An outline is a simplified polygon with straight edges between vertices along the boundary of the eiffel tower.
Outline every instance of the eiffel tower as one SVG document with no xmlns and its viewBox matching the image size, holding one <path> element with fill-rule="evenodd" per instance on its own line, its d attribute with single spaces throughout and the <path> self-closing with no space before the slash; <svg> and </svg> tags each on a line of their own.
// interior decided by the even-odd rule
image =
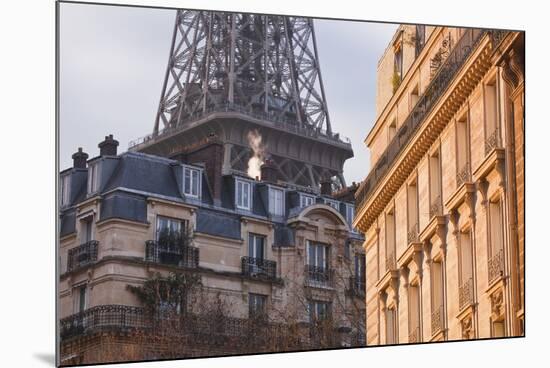
<svg viewBox="0 0 550 368">
<path fill-rule="evenodd" d="M 321 75 L 313 22 L 311 18 L 207 11 L 177 10 L 169 58 L 158 110 L 152 134 L 130 143 L 130 150 L 172 157 L 179 151 L 214 137 L 223 147 L 221 175 L 246 175 L 248 159 L 254 154 L 249 141 L 250 131 L 261 136 L 264 158 L 268 157 L 277 171 L 278 179 L 285 184 L 317 191 L 321 181 L 329 177 L 335 190 L 344 187 L 343 167 L 345 160 L 353 156 L 351 144 L 332 129 Z"/>
</svg>

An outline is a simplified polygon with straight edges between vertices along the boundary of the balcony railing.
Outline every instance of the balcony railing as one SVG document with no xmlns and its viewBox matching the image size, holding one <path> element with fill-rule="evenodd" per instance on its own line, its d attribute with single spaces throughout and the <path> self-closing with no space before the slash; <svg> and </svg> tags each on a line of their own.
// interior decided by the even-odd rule
<svg viewBox="0 0 550 368">
<path fill-rule="evenodd" d="M 175 335 L 192 335 L 195 341 L 214 344 L 223 344 L 226 339 L 232 337 L 246 340 L 252 329 L 256 332 L 260 329 L 271 329 L 276 330 L 279 326 L 264 320 L 235 318 L 217 314 L 196 314 L 188 313 L 172 316 L 154 314 L 141 307 L 118 305 L 100 305 L 83 311 L 60 320 L 60 338 L 65 339 L 91 333 L 109 331 L 120 331 L 143 330 Z"/>
<path fill-rule="evenodd" d="M 468 162 L 463 165 L 463 167 L 458 170 L 456 176 L 456 182 L 457 188 L 461 186 L 463 184 L 470 181 L 470 165 Z"/>
<path fill-rule="evenodd" d="M 363 297 L 365 296 L 366 289 L 366 285 L 365 278 L 363 277 L 357 277 L 353 276 L 349 278 L 349 289 L 350 293 L 352 296 Z"/>
<path fill-rule="evenodd" d="M 488 269 L 489 283 L 490 283 L 503 276 L 504 272 L 504 254 L 502 249 L 489 259 L 488 264 Z"/>
<path fill-rule="evenodd" d="M 364 205 L 380 181 L 394 164 L 397 158 L 407 145 L 412 138 L 414 134 L 436 104 L 444 94 L 458 72 L 471 54 L 472 54 L 481 38 L 490 31 L 480 29 L 469 29 L 463 34 L 440 67 L 438 71 L 427 87 L 424 93 L 419 99 L 392 140 L 366 178 L 361 184 L 356 193 L 356 205 L 357 209 L 361 209 Z"/>
<path fill-rule="evenodd" d="M 332 287 L 334 280 L 334 273 L 332 269 L 310 265 L 305 265 L 305 280 L 306 286 L 319 287 Z"/>
<path fill-rule="evenodd" d="M 386 271 L 391 271 L 396 269 L 396 264 L 395 253 L 393 252 L 389 252 L 386 257 L 385 260 Z"/>
<path fill-rule="evenodd" d="M 499 130 L 497 127 L 493 132 L 488 135 L 485 141 L 485 155 L 489 154 L 492 150 L 500 146 L 500 139 Z"/>
<path fill-rule="evenodd" d="M 420 342 L 420 328 L 415 326 L 409 334 L 409 343 L 416 343 Z"/>
<path fill-rule="evenodd" d="M 146 261 L 148 261 L 161 264 L 172 265 L 188 268 L 197 268 L 199 264 L 199 249 L 195 247 L 189 246 L 178 247 L 176 246 L 169 246 L 161 242 L 150 240 L 146 242 Z"/>
<path fill-rule="evenodd" d="M 470 278 L 462 284 L 459 289 L 459 309 L 461 310 L 468 306 L 472 305 L 473 303 L 473 282 L 472 278 Z"/>
<path fill-rule="evenodd" d="M 437 307 L 432 311 L 431 316 L 431 324 L 432 336 L 435 335 L 440 332 L 443 331 L 444 325 L 443 319 L 444 315 L 443 310 L 443 305 Z"/>
<path fill-rule="evenodd" d="M 98 251 L 98 246 L 99 242 L 95 240 L 91 240 L 77 247 L 68 250 L 67 271 L 71 271 L 85 266 L 93 263 L 97 261 Z"/>
<path fill-rule="evenodd" d="M 408 244 L 415 242 L 418 242 L 419 238 L 419 226 L 418 222 L 415 222 L 410 228 L 407 234 L 407 238 Z"/>
<path fill-rule="evenodd" d="M 130 306 L 116 305 L 103 305 L 96 306 L 60 320 L 60 335 L 62 339 L 97 331 L 112 329 L 120 329 L 141 328 L 146 327 L 150 324 L 145 320 L 143 308 Z"/>
<path fill-rule="evenodd" d="M 442 209 L 441 196 L 439 195 L 431 202 L 429 210 L 429 215 L 430 219 L 431 219 L 436 216 L 442 215 Z"/>
<path fill-rule="evenodd" d="M 276 262 L 274 261 L 268 260 L 261 258 L 245 257 L 241 257 L 241 270 L 243 275 L 252 277 L 272 280 L 276 279 Z"/>
</svg>

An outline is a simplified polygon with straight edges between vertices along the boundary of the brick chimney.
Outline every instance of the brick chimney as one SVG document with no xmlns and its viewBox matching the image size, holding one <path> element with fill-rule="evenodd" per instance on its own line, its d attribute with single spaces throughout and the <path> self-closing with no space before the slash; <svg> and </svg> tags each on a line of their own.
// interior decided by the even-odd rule
<svg viewBox="0 0 550 368">
<path fill-rule="evenodd" d="M 83 153 L 82 147 L 79 147 L 77 152 L 72 155 L 73 162 L 73 166 L 74 168 L 85 169 L 87 165 L 88 154 L 84 152 Z"/>
<path fill-rule="evenodd" d="M 329 196 L 332 195 L 332 182 L 330 178 L 331 177 L 323 177 L 320 182 L 321 190 L 321 195 L 325 195 Z"/>
<path fill-rule="evenodd" d="M 267 182 L 276 183 L 278 178 L 277 171 L 277 169 L 272 159 L 266 159 L 262 165 L 260 169 L 261 171 L 261 180 Z"/>
<path fill-rule="evenodd" d="M 117 154 L 117 147 L 119 144 L 118 140 L 113 139 L 113 135 L 111 133 L 109 136 L 105 136 L 105 140 L 99 143 L 98 146 L 100 149 L 100 155 L 103 156 L 116 156 Z"/>
</svg>

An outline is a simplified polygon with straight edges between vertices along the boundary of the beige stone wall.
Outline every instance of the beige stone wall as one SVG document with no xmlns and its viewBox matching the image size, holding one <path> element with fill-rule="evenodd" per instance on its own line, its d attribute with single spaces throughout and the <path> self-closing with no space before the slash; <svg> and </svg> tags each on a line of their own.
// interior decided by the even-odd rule
<svg viewBox="0 0 550 368">
<path fill-rule="evenodd" d="M 410 310 L 408 288 L 411 282 L 420 286 L 421 341 L 454 340 L 499 336 L 497 323 L 504 323 L 504 336 L 515 336 L 521 334 L 519 318 L 523 315 L 514 302 L 515 284 L 523 286 L 523 275 L 518 279 L 513 264 L 517 261 L 523 271 L 523 224 L 519 217 L 523 215 L 523 171 L 523 114 L 516 114 L 514 131 L 509 131 L 502 111 L 508 111 L 513 99 L 506 99 L 502 68 L 494 61 L 484 75 L 437 136 L 428 151 L 410 171 L 409 179 L 398 188 L 392 190 L 392 197 L 365 234 L 365 247 L 367 270 L 367 345 L 387 344 L 385 310 L 396 307 L 398 320 L 395 326 L 399 343 L 409 343 Z M 437 51 L 443 38 L 450 34 L 453 46 L 462 33 L 460 29 L 436 27 L 427 39 L 428 48 L 423 52 L 394 96 L 386 99 L 387 105 L 377 105 L 378 120 L 367 139 L 374 164 L 386 147 L 389 116 L 398 116 L 400 121 L 406 118 L 408 111 L 401 114 L 404 108 L 411 109 L 404 101 L 418 83 L 422 94 L 429 82 L 429 61 Z M 473 294 L 472 304 L 460 305 L 460 292 L 466 281 L 461 272 L 461 244 L 459 239 L 461 230 L 471 233 Z M 467 185 L 457 185 L 457 120 L 466 114 L 468 125 L 470 176 L 466 181 Z M 430 184 L 429 153 L 439 151 L 441 163 L 441 188 L 443 211 L 442 216 L 430 217 Z M 490 230 L 496 220 L 491 218 L 490 201 L 501 201 L 501 229 L 503 249 L 503 273 L 491 279 L 491 268 L 498 264 L 491 249 L 494 242 Z M 407 238 L 408 223 L 406 184 L 416 176 L 420 241 L 410 243 Z M 401 261 L 394 270 L 387 271 L 385 265 L 386 226 L 384 212 L 394 207 L 396 224 L 396 259 Z M 434 262 L 441 262 L 443 270 L 443 329 L 436 334 L 432 329 L 435 292 L 433 274 Z M 516 197 L 507 192 L 505 174 L 506 147 L 503 143 L 508 133 L 515 138 L 514 164 L 519 174 L 516 179 Z M 497 125 L 499 132 L 496 148 L 487 145 L 489 134 L 487 123 L 490 114 L 487 85 L 495 83 L 497 90 Z M 514 248 L 508 210 L 511 198 L 517 198 L 519 252 Z M 392 58 L 387 49 L 378 68 L 379 89 L 388 76 L 387 60 Z M 517 103 L 521 112 L 522 92 L 519 88 Z"/>
</svg>

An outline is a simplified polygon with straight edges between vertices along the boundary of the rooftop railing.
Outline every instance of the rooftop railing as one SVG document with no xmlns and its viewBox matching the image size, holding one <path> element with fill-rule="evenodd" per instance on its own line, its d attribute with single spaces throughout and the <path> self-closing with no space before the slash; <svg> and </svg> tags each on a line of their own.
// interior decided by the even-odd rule
<svg viewBox="0 0 550 368">
<path fill-rule="evenodd" d="M 356 193 L 356 208 L 361 209 L 365 204 L 377 185 L 395 163 L 398 157 L 436 104 L 444 94 L 458 72 L 472 53 L 484 35 L 490 32 L 493 42 L 500 42 L 507 31 L 492 31 L 471 28 L 465 31 L 440 67 L 427 87 L 424 93 L 419 99 L 388 146 L 379 158 L 367 177 L 361 184 Z M 497 44 L 493 43 L 493 48 Z"/>
<path fill-rule="evenodd" d="M 190 116 L 176 126 L 166 128 L 160 131 L 156 134 L 153 133 L 129 142 L 129 149 L 169 135 L 178 132 L 191 123 L 202 119 L 213 113 L 231 112 L 238 113 L 258 119 L 270 122 L 276 127 L 305 137 L 309 137 L 324 141 L 332 144 L 336 144 L 351 148 L 351 140 L 347 137 L 342 136 L 337 133 L 329 133 L 324 129 L 320 129 L 299 124 L 295 119 L 280 116 L 275 114 L 249 109 L 239 105 L 226 103 L 210 107 L 204 110 Z"/>
<path fill-rule="evenodd" d="M 97 261 L 98 251 L 98 246 L 99 242 L 95 240 L 91 240 L 74 248 L 68 250 L 67 267 L 68 272 L 93 263 Z"/>
</svg>

